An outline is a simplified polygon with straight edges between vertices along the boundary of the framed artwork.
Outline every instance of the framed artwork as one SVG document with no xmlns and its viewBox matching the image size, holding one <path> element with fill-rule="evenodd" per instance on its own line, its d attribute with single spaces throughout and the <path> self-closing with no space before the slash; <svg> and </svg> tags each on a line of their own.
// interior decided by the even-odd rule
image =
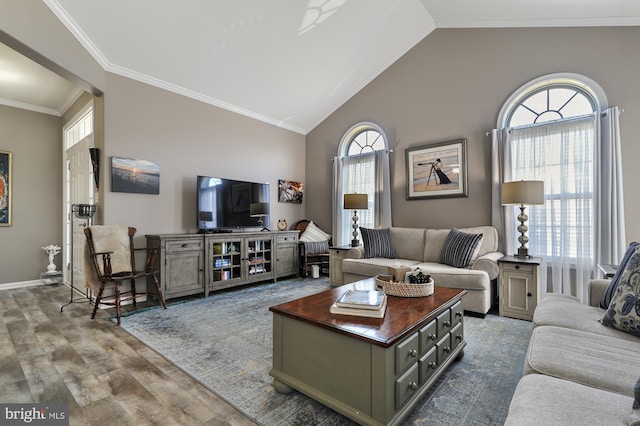
<svg viewBox="0 0 640 426">
<path fill-rule="evenodd" d="M 288 203 L 296 203 L 300 204 L 303 200 L 304 184 L 300 182 L 279 179 L 278 184 L 279 196 L 278 201 Z"/>
<path fill-rule="evenodd" d="M 112 192 L 136 193 L 147 194 L 159 194 L 160 174 L 160 168 L 159 163 L 151 161 L 118 157 L 112 156 L 112 165 L 111 188 Z"/>
<path fill-rule="evenodd" d="M 11 226 L 12 194 L 12 152 L 0 151 L 0 226 Z"/>
<path fill-rule="evenodd" d="M 458 139 L 450 141 L 414 147 L 406 149 L 407 195 L 407 200 L 452 197 L 468 197 L 467 186 L 466 139 Z"/>
</svg>

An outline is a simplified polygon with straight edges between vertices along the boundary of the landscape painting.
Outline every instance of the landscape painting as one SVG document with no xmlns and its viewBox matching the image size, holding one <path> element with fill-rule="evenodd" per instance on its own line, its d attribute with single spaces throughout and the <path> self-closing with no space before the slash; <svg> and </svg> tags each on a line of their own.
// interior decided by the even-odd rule
<svg viewBox="0 0 640 426">
<path fill-rule="evenodd" d="M 111 188 L 112 192 L 138 193 L 145 194 L 159 194 L 160 178 L 160 168 L 159 163 L 151 161 L 118 157 L 112 156 L 112 171 Z"/>
</svg>

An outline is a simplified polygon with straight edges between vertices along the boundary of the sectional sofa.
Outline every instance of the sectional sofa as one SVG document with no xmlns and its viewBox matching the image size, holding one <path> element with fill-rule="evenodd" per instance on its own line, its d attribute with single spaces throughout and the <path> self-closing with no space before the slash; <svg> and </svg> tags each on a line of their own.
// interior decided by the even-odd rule
<svg viewBox="0 0 640 426">
<path fill-rule="evenodd" d="M 602 324 L 606 309 L 599 307 L 611 280 L 594 280 L 589 283 L 589 304 L 581 304 L 578 299 L 571 296 L 551 293 L 546 294 L 537 307 L 533 319 L 533 330 L 524 367 L 524 374 L 517 387 L 511 402 L 505 425 L 513 426 L 576 425 L 630 425 L 640 424 L 638 409 L 634 410 L 634 391 L 640 393 L 636 385 L 640 376 L 640 337 Z"/>
<path fill-rule="evenodd" d="M 364 245 L 350 249 L 342 263 L 343 280 L 345 284 L 361 280 L 365 278 L 388 273 L 388 268 L 400 266 L 418 268 L 431 275 L 436 286 L 465 289 L 469 292 L 462 298 L 465 311 L 485 315 L 491 307 L 493 294 L 492 286 L 499 274 L 498 261 L 503 255 L 498 249 L 498 237 L 497 230 L 490 226 L 471 227 L 456 230 L 466 234 L 483 234 L 469 265 L 465 267 L 452 266 L 441 262 L 443 248 L 452 229 L 434 229 L 391 227 L 389 233 L 392 255 L 366 258 Z"/>
</svg>

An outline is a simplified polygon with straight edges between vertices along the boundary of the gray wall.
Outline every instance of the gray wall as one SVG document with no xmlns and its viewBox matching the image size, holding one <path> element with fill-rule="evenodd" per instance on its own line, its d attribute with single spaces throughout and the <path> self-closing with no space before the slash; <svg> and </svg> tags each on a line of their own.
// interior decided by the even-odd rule
<svg viewBox="0 0 640 426">
<path fill-rule="evenodd" d="M 12 226 L 0 227 L 0 283 L 14 282 L 38 279 L 40 272 L 46 271 L 49 256 L 40 248 L 50 244 L 62 245 L 62 189 L 61 118 L 53 116 L 4 106 L 0 106 L 0 150 L 13 152 L 12 193 Z M 54 260 L 60 271 L 62 254 L 58 254 Z"/>
<path fill-rule="evenodd" d="M 637 186 L 640 172 L 633 159 L 640 158 L 640 146 L 637 142 L 640 124 L 640 27 L 618 28 L 470 29 L 439 29 L 433 32 L 307 135 L 307 215 L 326 229 L 331 227 L 331 157 L 336 154 L 341 136 L 354 124 L 361 121 L 371 121 L 379 124 L 387 132 L 392 150 L 392 213 L 394 226 L 458 227 L 491 224 L 490 168 L 491 164 L 490 138 L 485 133 L 495 127 L 499 111 L 511 94 L 524 84 L 542 75 L 559 72 L 570 72 L 584 75 L 595 81 L 604 89 L 610 105 L 617 105 L 625 109 L 621 119 L 625 208 L 628 241 L 640 239 L 640 224 L 633 213 L 640 208 Z M 406 200 L 405 150 L 413 146 L 462 138 L 468 138 L 468 170 L 469 198 Z"/>
<path fill-rule="evenodd" d="M 104 135 L 96 134 L 96 144 L 103 149 L 98 214 L 99 221 L 108 224 L 125 224 L 138 227 L 138 243 L 149 233 L 192 232 L 196 230 L 195 213 L 196 204 L 195 189 L 197 174 L 215 175 L 246 180 L 265 181 L 271 183 L 271 227 L 280 218 L 285 218 L 291 225 L 304 216 L 305 206 L 277 202 L 277 180 L 282 179 L 305 181 L 305 137 L 301 135 L 129 79 L 104 72 L 41 1 L 35 0 L 17 2 L 0 0 L 0 29 L 69 73 L 79 77 L 105 93 L 104 98 L 97 99 L 97 132 L 104 128 Z M 22 179 L 20 185 L 14 188 L 14 226 L 0 229 L 0 284 L 38 279 L 41 271 L 46 269 L 47 259 L 40 246 L 51 243 L 62 244 L 62 172 L 61 119 L 16 110 L 1 108 L 0 113 L 0 149 L 14 151 L 14 180 Z M 161 168 L 160 195 L 110 193 L 109 165 L 112 155 L 158 161 Z M 40 129 L 40 120 L 55 122 L 48 130 Z M 22 115 L 35 118 L 17 118 Z"/>
<path fill-rule="evenodd" d="M 278 218 L 285 218 L 290 225 L 304 217 L 304 206 L 277 202 L 277 179 L 304 181 L 305 140 L 303 135 L 286 130 L 160 89 L 109 73 L 104 105 L 105 113 L 105 144 L 103 160 L 106 164 L 103 189 L 105 201 L 104 222 L 110 224 L 122 223 L 137 227 L 138 234 L 188 232 L 196 232 L 196 175 L 203 175 L 270 183 L 271 219 L 269 226 L 274 229 Z M 160 163 L 160 195 L 146 195 L 111 192 L 108 171 L 112 156 L 152 160 Z"/>
</svg>

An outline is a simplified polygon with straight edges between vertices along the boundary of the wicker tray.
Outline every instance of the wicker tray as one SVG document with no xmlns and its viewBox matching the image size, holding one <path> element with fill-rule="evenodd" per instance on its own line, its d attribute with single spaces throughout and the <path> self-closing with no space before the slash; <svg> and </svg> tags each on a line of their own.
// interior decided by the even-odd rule
<svg viewBox="0 0 640 426">
<path fill-rule="evenodd" d="M 434 292 L 434 282 L 432 278 L 429 283 L 423 284 L 414 284 L 403 282 L 388 281 L 388 276 L 381 278 L 377 275 L 376 280 L 376 284 L 382 288 L 384 292 L 388 295 L 403 297 L 424 297 L 432 295 Z"/>
</svg>

